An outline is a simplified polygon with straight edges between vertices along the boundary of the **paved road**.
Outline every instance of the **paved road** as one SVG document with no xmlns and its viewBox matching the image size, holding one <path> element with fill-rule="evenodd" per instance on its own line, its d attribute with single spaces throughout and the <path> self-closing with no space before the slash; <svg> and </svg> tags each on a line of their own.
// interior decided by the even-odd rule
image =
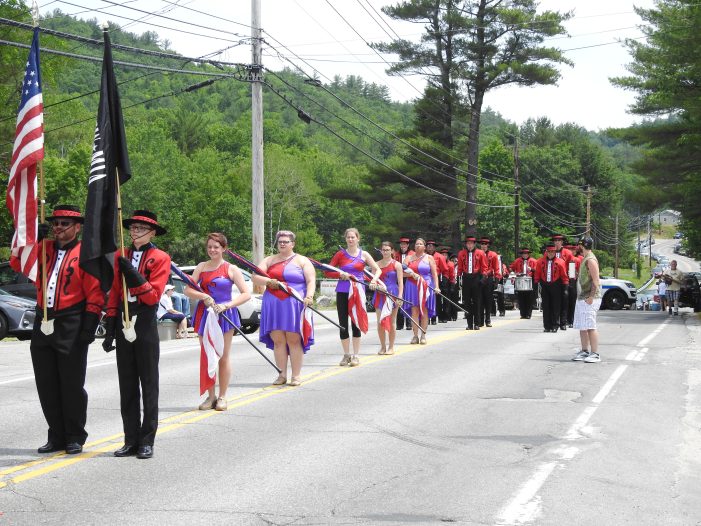
<svg viewBox="0 0 701 526">
<path fill-rule="evenodd" d="M 0 525 L 73 524 L 240 524 L 244 525 L 405 524 L 701 525 L 701 325 L 691 311 L 673 319 L 655 312 L 600 312 L 603 362 L 594 365 L 569 361 L 579 342 L 576 331 L 543 334 L 540 317 L 521 321 L 513 310 L 488 330 L 466 332 L 460 322 L 430 328 L 428 346 L 400 345 L 396 356 L 377 357 L 376 335 L 367 336 L 360 368 L 340 368 L 337 335 L 329 326 L 319 326 L 317 344 L 307 356 L 301 388 L 270 388 L 275 372 L 237 338 L 233 358 L 234 375 L 227 413 L 192 411 L 197 404 L 198 350 L 194 342 L 165 342 L 161 362 L 161 422 L 153 460 L 116 459 L 111 452 L 122 444 L 114 356 L 91 348 L 87 387 L 89 394 L 89 440 L 84 454 L 39 456 L 34 449 L 43 443 L 45 428 L 36 396 L 26 344 L 0 342 Z"/>
<path fill-rule="evenodd" d="M 674 254 L 674 247 L 678 241 L 674 239 L 658 239 L 656 243 L 653 246 L 653 253 L 657 253 L 661 255 L 665 255 L 669 257 L 670 261 L 673 259 L 677 260 L 678 264 L 678 268 L 684 272 L 697 272 L 701 270 L 699 263 L 692 258 L 676 254 Z"/>
</svg>

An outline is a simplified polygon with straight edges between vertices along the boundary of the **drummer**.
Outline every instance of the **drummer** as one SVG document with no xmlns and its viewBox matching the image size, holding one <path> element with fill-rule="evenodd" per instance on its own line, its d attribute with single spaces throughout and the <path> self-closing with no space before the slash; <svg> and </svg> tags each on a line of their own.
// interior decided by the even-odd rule
<svg viewBox="0 0 701 526">
<path fill-rule="evenodd" d="M 515 286 L 517 294 L 520 316 L 521 319 L 530 319 L 532 314 L 533 302 L 533 290 L 532 279 L 536 264 L 536 260 L 530 256 L 530 249 L 524 246 L 520 251 L 520 257 L 514 260 L 509 268 L 517 275 Z"/>
</svg>

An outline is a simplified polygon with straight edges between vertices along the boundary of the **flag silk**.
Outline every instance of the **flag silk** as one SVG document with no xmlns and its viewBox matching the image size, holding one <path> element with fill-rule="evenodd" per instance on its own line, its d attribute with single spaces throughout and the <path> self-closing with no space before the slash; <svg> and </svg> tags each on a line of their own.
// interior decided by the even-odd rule
<svg viewBox="0 0 701 526">
<path fill-rule="evenodd" d="M 348 301 L 348 310 L 352 323 L 364 333 L 367 333 L 368 329 L 368 318 L 365 304 L 366 300 L 364 287 L 361 283 L 353 281 L 350 282 Z"/>
<path fill-rule="evenodd" d="M 425 318 L 427 315 L 427 304 L 429 293 L 428 284 L 424 278 L 417 274 L 418 304 L 419 302 L 420 316 Z"/>
<path fill-rule="evenodd" d="M 120 100 L 116 80 L 114 74 L 109 35 L 104 31 L 104 53 L 100 95 L 90 171 L 81 249 L 80 256 L 80 267 L 98 279 L 104 292 L 110 289 L 114 274 L 112 253 L 116 251 L 115 229 L 117 220 L 117 173 L 119 177 L 119 183 L 123 184 L 130 179 L 131 173 Z"/>
<path fill-rule="evenodd" d="M 39 29 L 35 27 L 31 47 L 21 90 L 21 98 L 16 123 L 16 130 L 7 189 L 6 204 L 14 223 L 14 233 L 11 246 L 10 266 L 15 270 L 22 273 L 32 280 L 36 282 L 38 253 L 37 234 L 37 186 L 36 175 L 38 162 L 44 158 L 43 99 L 41 88 L 39 45 Z"/>
<path fill-rule="evenodd" d="M 386 332 L 390 332 L 392 325 L 392 312 L 395 306 L 394 300 L 390 296 L 385 296 L 384 300 L 380 314 L 380 324 Z"/>
<path fill-rule="evenodd" d="M 218 362 L 223 354 L 224 342 L 224 338 L 222 330 L 218 322 L 218 315 L 209 306 L 204 327 L 201 342 L 200 373 L 200 395 L 204 393 L 215 385 Z"/>
</svg>

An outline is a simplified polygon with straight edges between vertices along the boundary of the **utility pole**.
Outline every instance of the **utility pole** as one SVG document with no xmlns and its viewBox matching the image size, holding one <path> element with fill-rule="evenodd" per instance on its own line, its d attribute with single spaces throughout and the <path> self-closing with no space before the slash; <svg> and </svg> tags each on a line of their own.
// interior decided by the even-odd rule
<svg viewBox="0 0 701 526">
<path fill-rule="evenodd" d="M 651 215 L 649 216 L 648 217 L 648 264 L 651 268 L 651 256 L 652 250 L 651 246 L 652 236 L 652 232 L 653 216 Z"/>
<path fill-rule="evenodd" d="M 264 256 L 264 172 L 263 139 L 262 44 L 261 9 L 261 0 L 252 0 L 251 10 L 252 62 L 250 73 L 252 96 L 252 258 L 255 263 L 260 263 Z"/>
<path fill-rule="evenodd" d="M 520 195 L 519 168 L 519 152 L 518 137 L 515 137 L 514 150 L 514 201 L 515 205 L 514 212 L 514 250 L 516 257 L 518 257 L 520 246 L 520 203 L 519 205 Z"/>
<path fill-rule="evenodd" d="M 619 242 L 618 238 L 619 234 L 619 214 L 617 213 L 615 217 L 615 254 L 614 273 L 614 277 L 618 279 L 619 255 Z"/>
<path fill-rule="evenodd" d="M 592 191 L 590 185 L 586 185 L 586 196 L 587 200 L 586 211 L 586 233 L 587 237 L 591 237 L 591 207 Z"/>
</svg>

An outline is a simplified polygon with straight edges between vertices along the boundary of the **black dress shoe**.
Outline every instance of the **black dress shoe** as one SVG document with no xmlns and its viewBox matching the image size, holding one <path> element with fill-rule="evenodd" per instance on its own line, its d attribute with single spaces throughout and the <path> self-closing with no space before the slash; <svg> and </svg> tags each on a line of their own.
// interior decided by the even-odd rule
<svg viewBox="0 0 701 526">
<path fill-rule="evenodd" d="M 504 317 L 505 316 L 505 312 L 500 312 L 499 315 L 500 317 Z"/>
<path fill-rule="evenodd" d="M 140 459 L 145 459 L 152 458 L 153 454 L 153 446 L 149 445 L 143 445 L 138 447 L 137 458 Z"/>
<path fill-rule="evenodd" d="M 412 329 L 411 325 L 407 325 L 405 328 L 405 330 L 412 330 Z"/>
<path fill-rule="evenodd" d="M 560 328 L 560 330 L 565 331 L 567 330 L 567 326 L 565 325 L 561 325 Z"/>
<path fill-rule="evenodd" d="M 122 448 L 119 449 L 114 452 L 114 456 L 118 457 L 122 457 L 133 456 L 137 454 L 137 449 L 138 449 L 136 445 L 129 445 L 125 444 Z"/>
<path fill-rule="evenodd" d="M 84 447 L 80 444 L 75 442 L 72 442 L 67 444 L 65 448 L 65 452 L 70 455 L 78 454 L 82 452 L 83 448 Z"/>
<path fill-rule="evenodd" d="M 573 324 L 569 323 L 571 324 L 568 324 L 569 329 L 570 328 L 573 328 Z"/>
<path fill-rule="evenodd" d="M 487 326 L 485 327 L 492 327 L 491 321 L 487 321 L 485 325 Z"/>
<path fill-rule="evenodd" d="M 529 316 L 526 316 L 526 319 L 531 319 L 531 318 L 530 314 Z"/>
<path fill-rule="evenodd" d="M 547 333 L 551 332 L 551 329 L 546 328 L 543 332 Z"/>
<path fill-rule="evenodd" d="M 556 333 L 558 330 L 558 328 L 554 328 L 550 330 L 552 331 L 550 332 Z"/>
<path fill-rule="evenodd" d="M 469 325 L 466 327 L 466 330 L 473 330 L 473 327 Z"/>
<path fill-rule="evenodd" d="M 480 326 L 479 325 L 475 325 L 474 328 L 475 332 L 476 331 L 480 330 Z"/>
<path fill-rule="evenodd" d="M 57 444 L 50 440 L 47 443 L 37 449 L 37 452 L 42 454 L 54 452 L 64 450 L 64 446 Z"/>
</svg>

